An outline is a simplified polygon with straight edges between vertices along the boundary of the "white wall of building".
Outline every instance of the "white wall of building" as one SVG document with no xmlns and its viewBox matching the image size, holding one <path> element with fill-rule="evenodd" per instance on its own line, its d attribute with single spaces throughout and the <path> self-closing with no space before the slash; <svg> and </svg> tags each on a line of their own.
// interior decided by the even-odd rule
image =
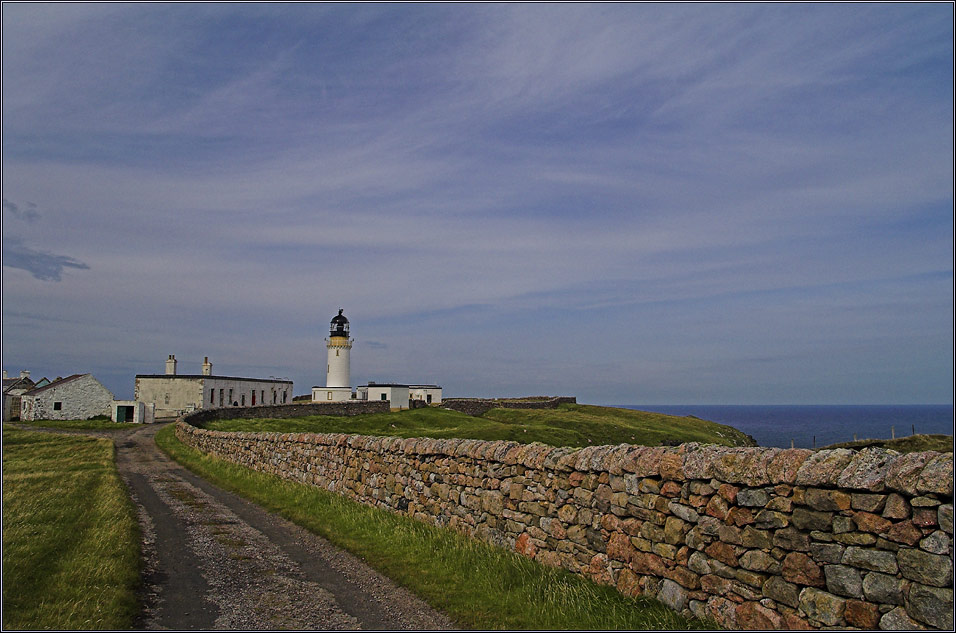
<svg viewBox="0 0 956 633">
<path fill-rule="evenodd" d="M 368 401 L 388 400 L 392 409 L 405 409 L 409 408 L 409 387 L 406 385 L 384 384 L 369 384 L 367 387 L 367 397 Z"/>
<path fill-rule="evenodd" d="M 312 389 L 312 402 L 336 402 L 347 401 L 355 399 L 350 387 L 324 387 L 314 386 Z"/>
<path fill-rule="evenodd" d="M 409 385 L 409 397 L 413 400 L 420 400 L 430 404 L 440 404 L 442 400 L 442 387 L 435 385 Z"/>
<path fill-rule="evenodd" d="M 137 401 L 118 400 L 114 400 L 111 409 L 111 419 L 115 422 L 119 421 L 144 424 L 150 424 L 155 422 L 155 405 Z M 125 415 L 123 420 L 119 419 L 120 408 L 126 408 L 126 412 L 132 409 L 132 417 Z"/>
<path fill-rule="evenodd" d="M 90 374 L 84 374 L 77 377 L 71 377 L 23 395 L 21 402 L 21 419 L 26 421 L 45 420 L 84 420 L 94 416 L 110 414 L 113 394 Z"/>
<path fill-rule="evenodd" d="M 291 404 L 293 396 L 293 385 L 292 381 L 196 375 L 153 375 L 136 377 L 135 400 L 155 405 L 155 415 L 159 418 L 175 417 L 192 410 L 215 408 Z"/>
</svg>

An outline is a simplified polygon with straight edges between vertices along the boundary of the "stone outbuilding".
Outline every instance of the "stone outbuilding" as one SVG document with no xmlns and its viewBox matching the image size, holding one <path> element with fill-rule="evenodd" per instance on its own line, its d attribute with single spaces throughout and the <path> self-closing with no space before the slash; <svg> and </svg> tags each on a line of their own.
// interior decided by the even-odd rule
<svg viewBox="0 0 956 633">
<path fill-rule="evenodd" d="M 20 419 L 21 411 L 21 398 L 23 394 L 38 386 L 31 380 L 29 371 L 21 371 L 19 377 L 8 377 L 7 373 L 4 369 L 2 378 L 3 390 L 3 420 L 8 421 L 15 421 Z"/>
<path fill-rule="evenodd" d="M 112 393 L 89 373 L 85 374 L 76 374 L 56 380 L 45 386 L 33 389 L 21 395 L 21 419 L 25 421 L 87 419 L 100 415 L 109 416 L 114 398 Z"/>
</svg>

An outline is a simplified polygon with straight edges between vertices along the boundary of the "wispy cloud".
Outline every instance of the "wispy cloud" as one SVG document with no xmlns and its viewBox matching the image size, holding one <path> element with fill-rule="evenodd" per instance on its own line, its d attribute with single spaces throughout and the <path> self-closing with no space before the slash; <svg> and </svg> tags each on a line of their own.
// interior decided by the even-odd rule
<svg viewBox="0 0 956 633">
<path fill-rule="evenodd" d="M 35 278 L 44 281 L 61 282 L 64 269 L 69 268 L 85 270 L 91 268 L 86 264 L 76 260 L 72 257 L 57 255 L 36 250 L 24 245 L 22 240 L 16 237 L 3 236 L 3 254 L 2 265 L 6 267 L 25 270 Z"/>
</svg>

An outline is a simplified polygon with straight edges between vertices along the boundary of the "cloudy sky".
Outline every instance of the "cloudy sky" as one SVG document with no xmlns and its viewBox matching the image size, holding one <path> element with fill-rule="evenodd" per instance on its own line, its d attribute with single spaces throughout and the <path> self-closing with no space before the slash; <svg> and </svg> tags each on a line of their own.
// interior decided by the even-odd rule
<svg viewBox="0 0 956 633">
<path fill-rule="evenodd" d="M 591 5 L 246 5 L 212 4 L 52 5 L 2 4 L 2 364 L 9 373 L 29 368 L 35 378 L 91 371 L 119 397 L 131 397 L 136 373 L 163 373 L 166 355 L 177 355 L 180 373 L 199 373 L 204 355 L 222 375 L 291 377 L 298 395 L 324 382 L 327 324 L 341 306 L 353 324 L 352 381 L 438 382 L 449 396 L 570 394 L 590 403 L 953 403 L 953 4 Z"/>
</svg>

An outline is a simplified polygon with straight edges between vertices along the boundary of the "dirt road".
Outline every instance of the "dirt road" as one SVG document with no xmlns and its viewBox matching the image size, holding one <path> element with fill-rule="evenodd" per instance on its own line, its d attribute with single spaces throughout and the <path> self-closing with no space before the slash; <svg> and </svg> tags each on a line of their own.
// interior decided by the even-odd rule
<svg viewBox="0 0 956 633">
<path fill-rule="evenodd" d="M 356 558 L 303 529 L 201 479 L 179 466 L 158 449 L 152 438 L 162 425 L 158 424 L 112 434 L 117 447 L 117 466 L 137 505 L 144 541 L 146 599 L 144 613 L 134 626 L 139 629 L 278 629 L 341 630 L 452 629 L 452 622 L 406 590 L 398 587 Z"/>
</svg>

